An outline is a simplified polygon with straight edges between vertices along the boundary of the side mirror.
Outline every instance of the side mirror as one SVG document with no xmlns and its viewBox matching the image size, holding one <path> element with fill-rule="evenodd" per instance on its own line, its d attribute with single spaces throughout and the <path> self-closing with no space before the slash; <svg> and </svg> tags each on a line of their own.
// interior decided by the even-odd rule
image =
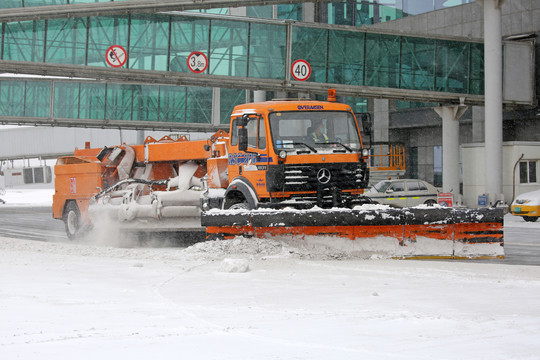
<svg viewBox="0 0 540 360">
<path fill-rule="evenodd" d="M 247 151 L 248 143 L 248 133 L 247 128 L 244 127 L 240 127 L 238 130 L 238 141 L 239 151 L 243 151 L 243 152 Z"/>
<path fill-rule="evenodd" d="M 387 192 L 385 193 L 391 194 L 395 191 L 393 189 L 389 189 L 385 191 Z"/>
</svg>

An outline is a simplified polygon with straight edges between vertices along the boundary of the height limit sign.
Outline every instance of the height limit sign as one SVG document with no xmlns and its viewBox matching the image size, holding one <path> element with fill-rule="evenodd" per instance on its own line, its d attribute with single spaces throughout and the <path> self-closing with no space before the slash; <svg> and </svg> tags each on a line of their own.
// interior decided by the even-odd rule
<svg viewBox="0 0 540 360">
<path fill-rule="evenodd" d="M 299 81 L 304 81 L 308 79 L 310 77 L 311 73 L 311 68 L 309 64 L 306 60 L 300 59 L 295 61 L 294 61 L 291 68 L 291 73 L 294 79 L 298 80 Z"/>
<path fill-rule="evenodd" d="M 187 59 L 187 63 L 189 70 L 195 73 L 201 73 L 205 71 L 207 69 L 208 65 L 208 60 L 205 54 L 196 50 L 189 55 Z"/>
<path fill-rule="evenodd" d="M 127 53 L 125 49 L 121 46 L 117 45 L 113 45 L 108 48 L 106 52 L 106 60 L 109 65 L 113 67 L 120 67 L 124 65 L 126 63 L 127 59 Z"/>
</svg>

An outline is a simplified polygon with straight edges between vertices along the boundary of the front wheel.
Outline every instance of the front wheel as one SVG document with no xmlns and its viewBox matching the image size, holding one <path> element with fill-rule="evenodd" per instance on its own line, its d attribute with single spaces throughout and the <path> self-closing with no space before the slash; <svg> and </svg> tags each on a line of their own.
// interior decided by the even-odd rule
<svg viewBox="0 0 540 360">
<path fill-rule="evenodd" d="M 81 235 L 82 231 L 82 224 L 80 212 L 78 207 L 75 202 L 70 201 L 70 202 L 66 204 L 63 215 L 63 219 L 65 226 L 67 236 L 71 240 L 77 239 Z"/>
<path fill-rule="evenodd" d="M 436 201 L 434 200 L 427 200 L 424 204 L 428 206 L 434 206 L 436 203 Z"/>
<path fill-rule="evenodd" d="M 536 222 L 538 218 L 539 217 L 533 217 L 523 216 L 523 219 L 527 222 Z"/>
</svg>

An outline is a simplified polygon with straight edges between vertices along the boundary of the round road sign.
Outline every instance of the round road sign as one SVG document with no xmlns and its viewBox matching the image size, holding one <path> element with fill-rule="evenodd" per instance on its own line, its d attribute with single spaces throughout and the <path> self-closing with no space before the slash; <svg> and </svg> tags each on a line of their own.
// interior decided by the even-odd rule
<svg viewBox="0 0 540 360">
<path fill-rule="evenodd" d="M 197 51 L 194 51 L 188 56 L 187 61 L 188 68 L 193 72 L 196 73 L 201 73 L 205 71 L 207 69 L 208 65 L 208 60 L 205 54 L 201 52 Z"/>
<path fill-rule="evenodd" d="M 127 53 L 125 49 L 121 46 L 117 45 L 112 45 L 114 46 L 109 47 L 106 52 L 106 60 L 109 65 L 113 67 L 120 67 L 124 65 L 126 63 L 127 59 Z"/>
<path fill-rule="evenodd" d="M 291 68 L 291 73 L 294 79 L 298 80 L 299 81 L 304 81 L 308 79 L 310 77 L 311 73 L 311 68 L 309 64 L 306 60 L 301 59 L 297 59 L 299 60 L 294 61 Z"/>
</svg>

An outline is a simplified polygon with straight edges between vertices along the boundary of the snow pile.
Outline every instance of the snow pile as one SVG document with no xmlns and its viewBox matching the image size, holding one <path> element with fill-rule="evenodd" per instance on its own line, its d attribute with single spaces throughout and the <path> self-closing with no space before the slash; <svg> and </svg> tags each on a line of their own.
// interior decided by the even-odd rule
<svg viewBox="0 0 540 360">
<path fill-rule="evenodd" d="M 231 273 L 244 273 L 248 271 L 249 271 L 249 263 L 247 260 L 241 259 L 236 259 L 226 258 L 221 262 L 219 270 L 220 272 Z"/>
<path fill-rule="evenodd" d="M 19 206 L 23 205 L 24 206 L 32 205 L 33 206 L 52 206 L 52 197 L 55 191 L 54 188 L 27 187 L 25 188 L 5 188 L 5 195 L 1 195 L 0 198 L 6 202 L 6 204 L 0 206 L 8 206 L 12 205 Z"/>
</svg>

